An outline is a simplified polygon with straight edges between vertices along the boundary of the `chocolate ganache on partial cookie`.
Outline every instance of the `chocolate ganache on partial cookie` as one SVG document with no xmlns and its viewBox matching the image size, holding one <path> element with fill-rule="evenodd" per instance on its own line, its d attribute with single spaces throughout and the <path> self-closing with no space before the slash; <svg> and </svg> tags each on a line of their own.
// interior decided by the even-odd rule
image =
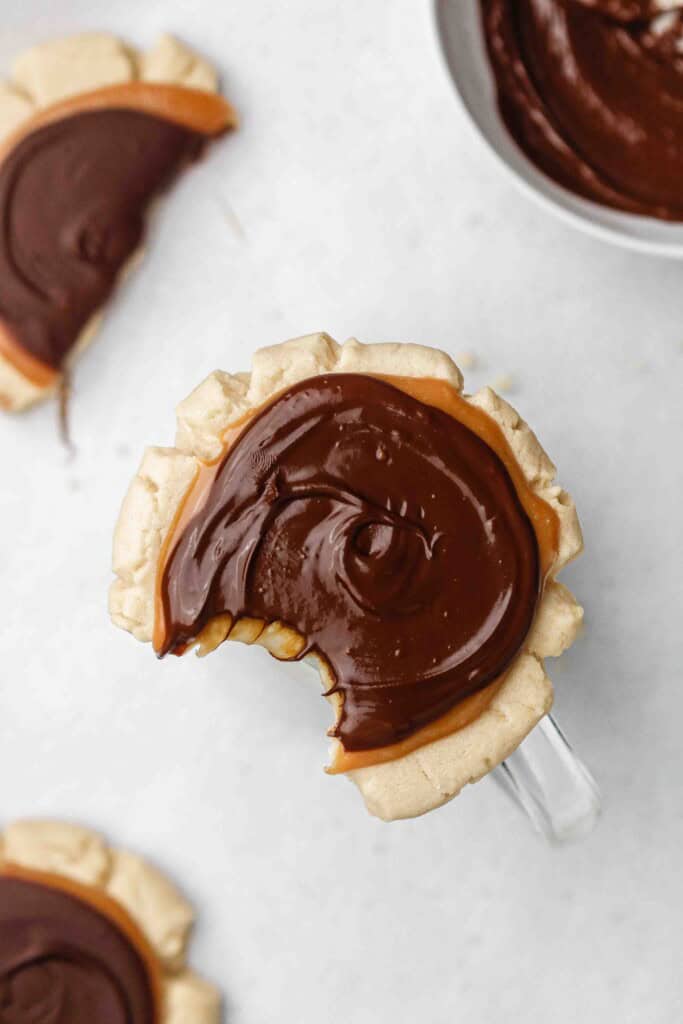
<svg viewBox="0 0 683 1024">
<path fill-rule="evenodd" d="M 481 0 L 487 47 L 497 85 L 499 107 L 506 126 L 518 145 L 537 166 L 561 185 L 589 199 L 630 212 L 676 221 L 683 221 L 683 15 L 678 11 L 656 14 L 656 4 L 645 0 Z"/>
<path fill-rule="evenodd" d="M 142 958 L 129 938 L 111 921 L 94 907 L 64 891 L 27 879 L 0 875 L 0 1024 L 156 1024 L 158 1017 L 152 985 Z"/>
<path fill-rule="evenodd" d="M 187 162 L 197 156 L 207 137 L 164 118 L 132 109 L 106 109 L 76 113 L 36 129 L 16 144 L 0 165 L 0 319 L 19 345 L 42 363 L 58 371 L 84 327 L 109 296 L 122 267 L 140 245 L 147 206 Z"/>
<path fill-rule="evenodd" d="M 219 614 L 283 622 L 306 638 L 306 651 L 319 652 L 329 664 L 342 705 L 334 734 L 348 751 L 369 750 L 397 743 L 447 713 L 456 704 L 501 676 L 520 650 L 533 620 L 542 581 L 537 537 L 503 461 L 479 436 L 451 415 L 421 401 L 385 380 L 358 373 L 310 378 L 284 392 L 250 421 L 217 464 L 204 498 L 179 535 L 166 560 L 160 582 L 164 624 L 160 653 L 180 652 Z"/>
</svg>

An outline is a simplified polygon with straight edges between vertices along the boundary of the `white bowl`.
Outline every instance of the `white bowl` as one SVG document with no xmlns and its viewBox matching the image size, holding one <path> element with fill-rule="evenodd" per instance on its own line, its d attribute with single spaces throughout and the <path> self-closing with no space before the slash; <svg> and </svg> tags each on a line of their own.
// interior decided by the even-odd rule
<svg viewBox="0 0 683 1024">
<path fill-rule="evenodd" d="M 499 115 L 493 76 L 486 51 L 480 13 L 480 0 L 435 0 L 436 19 L 444 54 L 459 96 L 472 121 L 501 163 L 512 175 L 517 184 L 546 208 L 570 223 L 592 235 L 627 248 L 677 259 L 683 258 L 683 225 L 669 223 L 651 218 L 619 212 L 584 199 L 562 188 L 535 167 L 513 141 Z"/>
</svg>

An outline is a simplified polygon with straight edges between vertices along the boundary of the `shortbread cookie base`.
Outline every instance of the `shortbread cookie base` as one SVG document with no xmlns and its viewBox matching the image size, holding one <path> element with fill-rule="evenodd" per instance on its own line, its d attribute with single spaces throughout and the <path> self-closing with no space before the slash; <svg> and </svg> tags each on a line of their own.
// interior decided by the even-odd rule
<svg viewBox="0 0 683 1024">
<path fill-rule="evenodd" d="M 216 93 L 218 86 L 216 71 L 210 64 L 170 35 L 163 35 L 146 54 L 130 48 L 115 36 L 107 33 L 85 33 L 49 42 L 33 48 L 20 55 L 14 62 L 12 80 L 0 84 L 0 145 L 37 112 L 65 99 L 108 86 L 140 81 L 178 85 Z M 0 408 L 10 411 L 20 411 L 53 394 L 61 378 L 61 373 L 54 373 L 54 379 L 43 387 L 26 377 L 0 352 Z M 96 313 L 73 346 L 67 365 L 67 370 L 93 339 L 99 326 L 102 313 Z M 141 257 L 139 252 L 119 274 L 119 282 L 124 278 L 130 266 Z"/>
<path fill-rule="evenodd" d="M 221 1017 L 221 1001 L 219 991 L 186 966 L 187 950 L 194 914 L 188 902 L 169 880 L 150 864 L 133 854 L 110 848 L 101 836 L 91 830 L 67 823 L 52 821 L 20 821 L 8 826 L 0 836 L 0 874 L 5 865 L 54 876 L 60 876 L 100 893 L 119 904 L 141 931 L 158 960 L 163 988 L 162 1024 L 219 1024 Z"/>
<path fill-rule="evenodd" d="M 283 389 L 311 376 L 342 371 L 444 379 L 462 395 L 463 381 L 459 369 L 447 355 L 435 349 L 401 343 L 365 345 L 352 338 L 341 346 L 326 334 L 314 334 L 255 352 L 251 374 L 212 373 L 178 408 L 176 448 L 149 448 L 124 500 L 114 537 L 113 565 L 117 578 L 109 593 L 112 620 L 145 643 L 153 639 L 157 569 L 165 539 L 200 463 L 220 457 L 223 437 L 230 425 Z M 478 780 L 513 751 L 552 705 L 552 685 L 544 670 L 543 658 L 560 654 L 575 640 L 584 614 L 567 588 L 555 580 L 556 573 L 582 550 L 582 537 L 573 499 L 555 483 L 556 469 L 529 427 L 506 401 L 487 388 L 465 399 L 482 410 L 498 424 L 532 490 L 555 510 L 559 524 L 559 547 L 530 634 L 488 709 L 467 727 L 387 763 L 353 770 L 347 773 L 360 789 L 370 812 L 386 820 L 416 816 L 449 801 L 468 783 Z M 227 638 L 262 644 L 278 658 L 296 657 L 304 642 L 291 628 L 246 619 L 235 623 L 226 617 L 212 625 L 198 641 L 200 653 L 207 653 Z M 332 681 L 326 662 L 316 657 L 326 691 Z"/>
</svg>

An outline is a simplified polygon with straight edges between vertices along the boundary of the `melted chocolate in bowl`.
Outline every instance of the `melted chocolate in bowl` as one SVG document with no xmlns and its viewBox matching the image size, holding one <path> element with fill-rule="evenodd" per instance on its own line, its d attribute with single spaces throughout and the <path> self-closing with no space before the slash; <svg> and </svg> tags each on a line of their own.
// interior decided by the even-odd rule
<svg viewBox="0 0 683 1024">
<path fill-rule="evenodd" d="M 131 109 L 106 109 L 73 114 L 33 131 L 13 148 L 0 165 L 0 320 L 19 345 L 41 363 L 58 371 L 89 320 L 111 294 L 120 270 L 140 245 L 144 229 L 144 215 L 151 200 L 168 185 L 186 163 L 197 156 L 207 137 L 160 117 Z"/>
<path fill-rule="evenodd" d="M 569 2 L 575 2 L 609 17 L 627 22 L 641 20 L 654 17 L 661 12 L 663 0 L 612 0 L 569 0 Z"/>
<path fill-rule="evenodd" d="M 102 913 L 70 894 L 30 880 L 0 875 L 0 1023 L 5 1024 L 124 1024 L 156 1024 L 158 1019 L 152 985 L 142 958 L 130 939 Z"/>
<path fill-rule="evenodd" d="M 683 221 L 683 17 L 678 12 L 652 18 L 651 3 L 623 0 L 480 0 L 487 47 L 497 86 L 499 109 L 508 131 L 528 157 L 551 178 L 574 193 L 613 208 L 670 221 Z"/>
<path fill-rule="evenodd" d="M 217 616 L 225 614 L 286 623 L 307 639 L 306 651 L 316 650 L 329 664 L 342 705 L 335 733 L 347 751 L 370 750 L 402 741 L 499 677 L 519 652 L 533 620 L 541 585 L 539 546 L 534 529 L 502 460 L 478 435 L 446 412 L 420 401 L 384 380 L 355 373 L 308 379 L 286 391 L 251 420 L 217 465 L 202 505 L 185 526 L 166 560 L 161 580 L 164 628 L 160 652 L 181 651 Z"/>
</svg>

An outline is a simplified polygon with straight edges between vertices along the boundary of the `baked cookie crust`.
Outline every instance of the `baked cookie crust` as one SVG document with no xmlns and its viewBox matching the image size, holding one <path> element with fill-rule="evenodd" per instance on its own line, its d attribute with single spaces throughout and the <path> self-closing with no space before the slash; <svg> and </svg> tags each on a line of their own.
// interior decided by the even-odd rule
<svg viewBox="0 0 683 1024">
<path fill-rule="evenodd" d="M 110 847 L 98 833 L 70 823 L 38 820 L 22 820 L 9 825 L 0 836 L 0 875 L 19 869 L 31 873 L 65 879 L 112 901 L 121 908 L 145 938 L 156 960 L 162 986 L 160 1024 L 221 1024 L 221 997 L 217 988 L 193 972 L 187 965 L 187 954 L 194 913 L 188 901 L 166 877 L 148 862 L 134 854 Z"/>
<path fill-rule="evenodd" d="M 572 498 L 555 481 L 556 469 L 527 424 L 510 405 L 488 387 L 471 396 L 463 395 L 463 375 L 448 355 L 435 349 L 405 343 L 363 344 L 353 338 L 341 345 L 321 332 L 259 350 L 254 355 L 251 372 L 232 375 L 216 370 L 178 408 L 175 448 L 149 447 L 125 498 L 114 536 L 113 567 L 117 577 L 110 590 L 110 611 L 113 622 L 145 643 L 153 639 L 157 572 L 165 539 L 200 464 L 219 457 L 225 430 L 278 392 L 310 376 L 343 372 L 436 378 L 446 381 L 470 403 L 484 412 L 498 425 L 531 489 L 555 511 L 559 526 L 559 545 L 528 638 L 491 703 L 470 725 L 391 761 L 350 770 L 346 773 L 358 786 L 370 812 L 385 820 L 418 816 L 454 798 L 466 784 L 477 781 L 508 756 L 552 706 L 553 689 L 544 667 L 544 658 L 559 655 L 575 640 L 584 613 L 567 588 L 555 579 L 559 570 L 582 551 L 582 535 Z M 218 622 L 197 640 L 199 653 L 207 654 L 227 638 L 261 644 L 278 658 L 294 657 L 302 648 L 301 636 L 279 624 L 244 620 Z M 327 691 L 333 681 L 328 667 L 322 658 L 312 657 Z"/>
</svg>

